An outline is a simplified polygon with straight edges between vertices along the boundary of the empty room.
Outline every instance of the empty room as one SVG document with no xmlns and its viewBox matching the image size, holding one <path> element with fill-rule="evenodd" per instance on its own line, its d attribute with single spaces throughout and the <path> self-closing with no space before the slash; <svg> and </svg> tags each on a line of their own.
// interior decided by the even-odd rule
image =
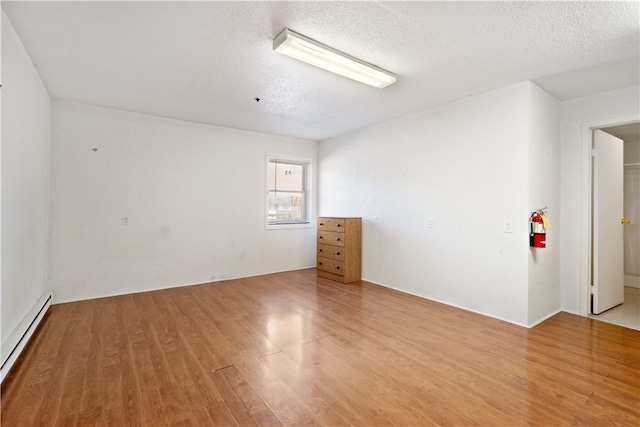
<svg viewBox="0 0 640 427">
<path fill-rule="evenodd" d="M 217 426 L 640 425 L 640 4 L 636 1 L 337 1 L 2 1 L 0 84 L 0 241 L 1 425 Z"/>
</svg>

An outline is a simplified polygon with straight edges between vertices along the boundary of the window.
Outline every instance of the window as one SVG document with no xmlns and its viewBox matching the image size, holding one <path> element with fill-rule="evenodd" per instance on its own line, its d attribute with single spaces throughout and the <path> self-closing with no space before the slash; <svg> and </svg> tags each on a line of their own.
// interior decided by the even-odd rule
<svg viewBox="0 0 640 427">
<path fill-rule="evenodd" d="M 293 224 L 309 224 L 309 208 L 308 185 L 310 161 L 306 160 L 298 160 L 269 156 L 267 156 L 267 225 Z"/>
</svg>

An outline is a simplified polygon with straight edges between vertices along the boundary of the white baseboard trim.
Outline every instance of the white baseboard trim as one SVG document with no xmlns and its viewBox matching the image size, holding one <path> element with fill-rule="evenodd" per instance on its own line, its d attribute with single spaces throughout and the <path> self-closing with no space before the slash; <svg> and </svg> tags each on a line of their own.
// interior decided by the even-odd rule
<svg viewBox="0 0 640 427">
<path fill-rule="evenodd" d="M 640 288 L 640 276 L 625 275 L 624 278 L 624 286 L 629 287 Z"/>
<path fill-rule="evenodd" d="M 0 383 L 2 383 L 35 331 L 51 304 L 52 298 L 52 294 L 48 292 L 40 297 L 38 301 L 27 314 L 18 326 L 2 344 L 1 352 L 2 354 L 2 364 L 0 368 Z"/>
<path fill-rule="evenodd" d="M 380 283 L 364 278 L 362 280 L 376 285 L 395 290 L 396 291 L 415 296 L 424 299 L 446 305 L 463 310 L 509 323 L 521 327 L 526 328 L 530 328 L 533 326 L 528 326 L 524 324 L 493 315 L 476 310 L 465 307 L 430 297 L 411 292 L 391 286 Z"/>
<path fill-rule="evenodd" d="M 536 321 L 531 323 L 526 327 L 531 328 L 532 328 L 561 312 L 563 311 L 559 309 L 555 311 L 545 316 L 544 316 Z"/>
<path fill-rule="evenodd" d="M 530 329 L 550 318 L 563 311 L 564 310 L 558 309 L 534 322 L 527 325 L 486 313 L 476 310 L 471 309 L 444 301 L 407 291 L 383 284 L 369 280 L 370 279 L 363 278 L 363 280 L 373 284 L 391 289 L 425 299 L 460 309 L 478 314 L 525 328 Z"/>
<path fill-rule="evenodd" d="M 59 294 L 56 295 L 53 304 L 59 304 L 105 298 L 142 293 L 160 291 L 158 290 L 172 289 L 191 286 L 199 286 L 218 282 L 245 279 L 273 274 L 310 269 L 315 268 L 315 263 L 314 265 L 294 268 L 289 270 L 276 270 L 247 275 L 223 277 L 209 280 L 204 282 L 200 282 L 181 284 L 170 284 L 147 288 L 148 289 L 137 290 L 125 293 L 118 292 L 112 293 L 107 292 L 79 298 L 60 298 Z"/>
</svg>

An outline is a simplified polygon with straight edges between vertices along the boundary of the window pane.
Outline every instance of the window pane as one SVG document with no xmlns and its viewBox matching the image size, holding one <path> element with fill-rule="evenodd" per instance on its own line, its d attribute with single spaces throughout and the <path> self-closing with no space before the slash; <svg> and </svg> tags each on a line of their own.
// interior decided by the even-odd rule
<svg viewBox="0 0 640 427">
<path fill-rule="evenodd" d="M 296 164 L 270 161 L 268 169 L 268 190 L 293 191 L 303 191 L 304 187 L 304 176 L 303 171 L 305 167 L 301 164 Z"/>
<path fill-rule="evenodd" d="M 268 191 L 268 219 L 270 222 L 291 221 L 302 221 L 303 203 L 304 193 L 298 192 L 286 192 Z"/>
</svg>

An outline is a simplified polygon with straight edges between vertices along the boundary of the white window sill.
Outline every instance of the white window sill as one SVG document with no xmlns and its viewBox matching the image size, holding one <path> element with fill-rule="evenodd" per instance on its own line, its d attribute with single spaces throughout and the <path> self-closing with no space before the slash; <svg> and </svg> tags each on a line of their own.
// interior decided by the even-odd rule
<svg viewBox="0 0 640 427">
<path fill-rule="evenodd" d="M 315 224 L 311 222 L 306 222 L 302 223 L 291 223 L 269 224 L 265 224 L 265 230 L 271 230 L 294 229 L 302 229 L 313 228 Z"/>
</svg>

